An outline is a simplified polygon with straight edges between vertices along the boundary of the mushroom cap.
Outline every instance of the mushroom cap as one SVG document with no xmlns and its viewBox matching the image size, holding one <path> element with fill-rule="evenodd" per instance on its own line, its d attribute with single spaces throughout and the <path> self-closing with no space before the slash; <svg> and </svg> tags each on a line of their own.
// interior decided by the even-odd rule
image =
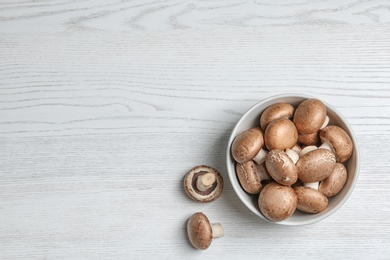
<svg viewBox="0 0 390 260">
<path fill-rule="evenodd" d="M 205 216 L 202 212 L 198 212 L 194 214 L 188 219 L 187 226 L 187 231 L 189 239 L 192 245 L 197 249 L 204 250 L 208 248 L 211 244 L 212 240 L 212 228 L 210 223 L 206 215 Z"/>
<path fill-rule="evenodd" d="M 264 164 L 259 165 L 254 162 L 253 160 L 243 163 L 237 163 L 236 166 L 236 173 L 240 183 L 242 187 L 247 193 L 252 194 L 257 194 L 261 191 L 262 187 L 262 185 L 261 181 L 263 180 L 270 179 L 266 170 Z"/>
<path fill-rule="evenodd" d="M 300 157 L 296 165 L 298 172 L 298 178 L 304 182 L 317 182 L 321 181 L 330 176 L 336 164 L 336 159 L 334 154 L 330 150 L 320 148 L 309 152 Z"/>
<path fill-rule="evenodd" d="M 278 118 L 280 119 L 273 120 L 267 127 L 265 131 L 264 138 L 265 143 L 269 151 L 270 150 L 275 149 L 284 150 L 287 148 L 291 148 L 296 145 L 298 138 L 298 132 L 294 124 L 291 120 L 284 118 Z"/>
<path fill-rule="evenodd" d="M 336 163 L 336 165 L 333 171 L 329 177 L 320 182 L 318 189 L 321 192 L 327 197 L 331 197 L 334 196 L 340 192 L 344 186 L 346 182 L 347 178 L 347 171 L 344 165 L 340 163 Z"/>
<path fill-rule="evenodd" d="M 323 211 L 328 205 L 328 200 L 326 196 L 319 191 L 314 189 L 310 187 L 299 186 L 294 188 L 298 201 L 297 208 L 301 211 L 309 213 L 318 213 Z"/>
<path fill-rule="evenodd" d="M 231 150 L 232 155 L 236 162 L 241 163 L 249 161 L 256 156 L 256 155 L 264 145 L 264 139 L 262 130 L 258 127 L 254 127 L 242 132 L 236 136 L 232 143 Z"/>
<path fill-rule="evenodd" d="M 280 184 L 289 186 L 295 183 L 298 179 L 298 175 L 297 168 L 294 163 L 288 155 L 284 151 L 275 149 L 269 152 L 266 157 L 266 161 L 265 162 L 267 170 L 273 179 Z"/>
<path fill-rule="evenodd" d="M 313 145 L 317 146 L 320 142 L 319 132 L 318 131 L 313 133 L 307 134 L 303 134 L 299 133 L 298 136 L 298 142 L 304 145 L 309 146 Z"/>
<path fill-rule="evenodd" d="M 215 169 L 209 166 L 204 165 L 200 165 L 193 168 L 185 175 L 184 180 L 184 188 L 189 197 L 195 201 L 202 202 L 211 202 L 217 199 L 221 194 L 223 190 L 223 179 L 221 174 Z M 215 181 L 210 188 L 204 191 L 199 190 L 196 185 L 198 178 L 207 173 L 212 173 L 215 177 Z"/>
<path fill-rule="evenodd" d="M 280 118 L 287 118 L 292 117 L 294 112 L 294 108 L 291 104 L 285 103 L 275 103 L 264 110 L 260 118 L 260 125 L 263 130 L 267 129 L 268 124 L 274 120 Z"/>
<path fill-rule="evenodd" d="M 320 100 L 314 99 L 307 99 L 300 104 L 295 111 L 293 120 L 295 124 L 298 131 L 303 134 L 308 134 L 316 132 L 320 129 L 324 122 L 326 118 L 327 111 L 326 107 Z"/>
<path fill-rule="evenodd" d="M 258 204 L 261 212 L 265 217 L 271 221 L 281 221 L 291 216 L 294 212 L 297 206 L 297 197 L 293 189 L 287 186 L 281 185 L 275 182 L 273 182 L 266 185 L 262 190 L 259 195 Z"/>
<path fill-rule="evenodd" d="M 336 156 L 336 160 L 341 163 L 346 161 L 351 157 L 353 150 L 353 144 L 351 139 L 347 133 L 341 128 L 337 126 L 328 126 L 321 130 L 319 135 L 322 142 L 324 143 L 325 142 L 329 143 L 332 147 Z"/>
</svg>

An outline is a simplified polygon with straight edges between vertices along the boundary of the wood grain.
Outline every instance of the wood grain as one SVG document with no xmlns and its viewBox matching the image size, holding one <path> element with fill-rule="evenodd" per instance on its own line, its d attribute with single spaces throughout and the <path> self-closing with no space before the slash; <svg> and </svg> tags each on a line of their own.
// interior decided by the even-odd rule
<svg viewBox="0 0 390 260">
<path fill-rule="evenodd" d="M 199 258 L 294 259 L 387 259 L 390 253 L 389 159 L 390 143 L 390 1 L 316 1 L 292 0 L 279 2 L 254 0 L 210 1 L 79 1 L 59 0 L 51 1 L 0 1 L 0 230 L 0 255 L 2 259 L 167 259 Z M 346 117 L 358 138 L 361 160 L 359 181 L 347 203 L 331 217 L 313 225 L 301 227 L 286 227 L 262 222 L 243 205 L 233 191 L 226 172 L 225 155 L 230 132 L 243 113 L 258 101 L 280 93 L 302 93 L 316 96 L 333 106 Z M 182 178 L 189 169 L 198 164 L 208 164 L 220 170 L 225 178 L 225 189 L 221 198 L 210 204 L 198 204 L 188 199 L 182 188 Z M 186 237 L 185 222 L 190 215 L 198 211 L 206 213 L 212 222 L 221 222 L 225 229 L 225 237 L 215 240 L 206 252 L 194 251 Z"/>
</svg>

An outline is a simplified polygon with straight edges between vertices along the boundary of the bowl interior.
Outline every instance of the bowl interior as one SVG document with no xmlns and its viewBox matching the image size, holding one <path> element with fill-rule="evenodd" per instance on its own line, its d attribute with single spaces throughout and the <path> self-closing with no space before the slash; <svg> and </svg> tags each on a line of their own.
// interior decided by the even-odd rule
<svg viewBox="0 0 390 260">
<path fill-rule="evenodd" d="M 344 164 L 348 173 L 347 181 L 344 187 L 340 193 L 329 199 L 329 205 L 323 212 L 316 214 L 310 214 L 301 212 L 297 209 L 292 216 L 285 220 L 280 222 L 272 222 L 272 223 L 287 225 L 303 225 L 313 223 L 323 219 L 329 216 L 339 209 L 347 199 L 351 193 L 358 179 L 359 160 L 358 147 L 355 135 L 345 119 L 332 107 L 325 102 L 321 101 L 326 105 L 329 119 L 330 119 L 329 125 L 336 125 L 342 128 L 348 133 L 352 140 L 354 146 L 351 158 Z M 242 188 L 237 177 L 235 170 L 235 162 L 230 151 L 231 144 L 236 136 L 240 133 L 254 126 L 259 126 L 260 115 L 267 107 L 275 103 L 281 102 L 285 102 L 297 107 L 300 103 L 306 99 L 315 97 L 303 95 L 282 95 L 269 98 L 256 104 L 246 112 L 238 122 L 233 130 L 229 139 L 227 154 L 227 168 L 230 181 L 236 193 L 243 203 L 255 214 L 267 221 L 271 222 L 265 218 L 261 213 L 258 206 L 258 195 L 252 195 L 245 192 Z"/>
</svg>

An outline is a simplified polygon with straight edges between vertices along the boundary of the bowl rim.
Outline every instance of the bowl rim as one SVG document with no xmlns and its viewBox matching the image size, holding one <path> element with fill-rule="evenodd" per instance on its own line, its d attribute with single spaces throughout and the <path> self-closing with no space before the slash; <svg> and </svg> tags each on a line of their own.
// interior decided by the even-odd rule
<svg viewBox="0 0 390 260">
<path fill-rule="evenodd" d="M 273 95 L 257 102 L 244 113 L 237 122 L 232 130 L 228 141 L 226 155 L 226 163 L 229 179 L 234 191 L 244 205 L 253 213 L 267 222 L 280 225 L 295 226 L 312 224 L 328 217 L 333 214 L 348 200 L 354 189 L 358 180 L 360 165 L 360 157 L 357 139 L 355 134 L 352 128 L 346 119 L 336 108 L 319 98 L 307 94 L 291 93 L 287 93 L 285 94 Z M 232 160 L 231 149 L 231 145 L 234 139 L 237 135 L 237 130 L 241 124 L 252 111 L 257 109 L 260 106 L 268 102 L 283 98 L 315 99 L 320 100 L 328 108 L 342 121 L 350 134 L 350 136 L 354 145 L 354 150 L 356 161 L 355 173 L 351 182 L 351 184 L 347 192 L 335 206 L 327 212 L 312 219 L 293 222 L 289 222 L 288 219 L 277 222 L 271 221 L 264 217 L 260 211 L 256 212 L 252 211 L 252 206 L 249 201 L 244 199 L 237 191 L 236 189 L 243 189 L 237 179 L 235 169 L 232 171 L 230 165 Z"/>
</svg>

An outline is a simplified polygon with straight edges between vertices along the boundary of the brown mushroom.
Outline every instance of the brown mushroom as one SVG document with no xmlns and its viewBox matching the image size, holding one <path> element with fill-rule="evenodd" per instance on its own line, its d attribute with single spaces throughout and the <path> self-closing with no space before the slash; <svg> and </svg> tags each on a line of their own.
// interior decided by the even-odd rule
<svg viewBox="0 0 390 260">
<path fill-rule="evenodd" d="M 327 197 L 331 197 L 334 196 L 340 192 L 344 186 L 346 182 L 347 178 L 347 171 L 344 165 L 340 163 L 336 163 L 336 166 L 333 171 L 329 177 L 320 182 L 318 189 L 321 192 Z"/>
<path fill-rule="evenodd" d="M 268 172 L 273 179 L 280 184 L 288 186 L 292 185 L 296 182 L 298 178 L 297 169 L 293 161 L 284 151 L 275 149 L 270 151 L 267 155 L 265 163 Z"/>
<path fill-rule="evenodd" d="M 236 163 L 236 173 L 240 183 L 242 187 L 247 193 L 252 194 L 257 194 L 261 191 L 262 187 L 262 180 L 270 180 L 271 178 L 266 169 L 264 164 L 259 165 L 253 161 L 249 161 L 244 163 Z"/>
<path fill-rule="evenodd" d="M 262 147 L 264 143 L 263 132 L 259 127 L 254 127 L 243 132 L 236 136 L 232 143 L 231 150 L 232 155 L 236 162 L 241 163 L 249 161 L 256 156 Z"/>
<path fill-rule="evenodd" d="M 189 239 L 191 243 L 196 249 L 203 250 L 207 249 L 211 244 L 212 238 L 223 237 L 223 229 L 221 224 L 210 224 L 209 220 L 206 215 L 200 212 L 197 212 L 191 216 L 188 220 L 187 225 L 187 231 Z"/>
<path fill-rule="evenodd" d="M 201 165 L 193 168 L 185 175 L 184 182 L 184 188 L 189 197 L 195 201 L 202 202 L 210 202 L 216 200 L 221 194 L 223 190 L 223 179 L 220 173 L 215 169 L 209 166 Z"/>
<path fill-rule="evenodd" d="M 264 134 L 264 139 L 266 147 L 270 150 L 275 149 L 284 150 L 287 148 L 291 148 L 296 145 L 298 138 L 298 132 L 293 122 L 285 118 L 280 118 L 271 122 L 267 127 Z"/>
<path fill-rule="evenodd" d="M 287 186 L 281 185 L 275 182 L 266 185 L 262 190 L 259 195 L 258 204 L 261 212 L 268 220 L 273 221 L 281 221 L 286 219 L 291 216 L 294 212 L 297 206 L 297 197 L 293 189 Z"/>
<path fill-rule="evenodd" d="M 280 118 L 288 118 L 292 117 L 294 112 L 294 108 L 291 104 L 285 103 L 275 103 L 265 109 L 260 118 L 260 125 L 263 130 L 267 129 L 268 124 L 274 120 Z"/>
<path fill-rule="evenodd" d="M 304 182 L 316 182 L 321 181 L 329 176 L 332 172 L 336 164 L 336 159 L 334 154 L 328 150 L 324 149 L 316 149 L 307 153 L 300 157 L 296 165 L 298 172 L 298 178 Z"/>
<path fill-rule="evenodd" d="M 337 162 L 341 163 L 347 161 L 351 157 L 353 150 L 353 144 L 351 139 L 347 133 L 341 128 L 337 126 L 328 126 L 321 130 L 319 135 L 321 140 L 323 144 L 320 146 L 322 147 L 330 149 L 335 153 Z"/>
<path fill-rule="evenodd" d="M 326 119 L 327 110 L 325 105 L 319 100 L 315 99 L 308 99 L 299 104 L 299 105 L 295 111 L 293 120 L 295 124 L 298 131 L 302 134 L 309 134 L 317 132 L 323 125 Z"/>
<path fill-rule="evenodd" d="M 328 200 L 326 196 L 321 193 L 321 192 L 310 187 L 300 186 L 298 186 L 294 188 L 298 201 L 298 202 L 297 206 L 298 210 L 309 213 L 317 213 L 321 212 L 327 208 L 328 204 Z"/>
</svg>

